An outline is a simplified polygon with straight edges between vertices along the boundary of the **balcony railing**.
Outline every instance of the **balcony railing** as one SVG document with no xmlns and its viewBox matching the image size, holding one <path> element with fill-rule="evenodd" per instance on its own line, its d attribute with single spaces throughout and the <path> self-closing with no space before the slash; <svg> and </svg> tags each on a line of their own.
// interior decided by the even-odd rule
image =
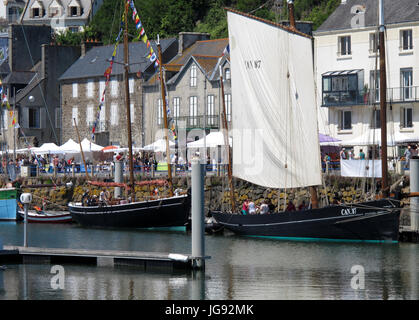
<svg viewBox="0 0 419 320">
<path fill-rule="evenodd" d="M 95 133 L 105 132 L 109 131 L 109 121 L 99 121 L 96 127 Z M 89 122 L 89 129 L 91 132 L 92 128 L 93 130 L 94 122 Z"/>
<path fill-rule="evenodd" d="M 212 129 L 212 128 L 216 129 L 220 127 L 219 119 L 219 115 L 210 115 L 212 116 L 206 115 L 208 116 L 184 116 L 178 117 L 174 119 L 177 126 L 189 129 L 198 128 L 205 128 Z"/>
<path fill-rule="evenodd" d="M 322 107 L 337 106 L 364 105 L 372 104 L 376 104 L 380 102 L 380 94 L 379 89 L 373 89 L 371 90 L 363 91 L 357 90 L 339 91 L 327 92 L 323 92 L 322 101 Z M 398 102 L 410 102 L 419 101 L 419 86 L 412 86 L 406 87 L 387 88 L 387 101 Z"/>
</svg>

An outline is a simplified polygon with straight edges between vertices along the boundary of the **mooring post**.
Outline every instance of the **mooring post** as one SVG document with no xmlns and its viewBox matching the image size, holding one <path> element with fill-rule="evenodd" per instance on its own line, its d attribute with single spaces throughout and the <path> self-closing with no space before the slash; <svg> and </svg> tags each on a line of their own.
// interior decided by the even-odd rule
<svg viewBox="0 0 419 320">
<path fill-rule="evenodd" d="M 27 225 L 28 207 L 32 200 L 32 194 L 30 193 L 22 193 L 20 197 L 20 201 L 23 203 L 24 207 L 24 247 L 26 247 L 28 246 L 27 235 Z"/>
<path fill-rule="evenodd" d="M 115 160 L 115 169 L 114 182 L 119 183 L 123 183 L 123 162 L 121 161 Z M 115 187 L 114 190 L 114 198 L 118 198 L 121 197 L 122 193 L 121 191 L 121 187 Z"/>
<path fill-rule="evenodd" d="M 419 159 L 410 159 L 410 193 L 419 192 Z M 412 197 L 410 200 L 410 221 L 412 231 L 419 231 L 419 197 Z"/>
<path fill-rule="evenodd" d="M 192 268 L 205 269 L 205 243 L 204 238 L 205 234 L 204 217 L 204 166 L 197 157 L 191 160 L 192 168 L 192 207 L 192 255 L 194 259 Z"/>
</svg>

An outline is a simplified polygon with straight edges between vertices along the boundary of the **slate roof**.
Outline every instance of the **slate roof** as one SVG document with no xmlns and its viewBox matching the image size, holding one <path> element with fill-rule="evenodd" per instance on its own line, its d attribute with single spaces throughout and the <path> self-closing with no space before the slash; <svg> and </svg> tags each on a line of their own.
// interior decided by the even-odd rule
<svg viewBox="0 0 419 320">
<path fill-rule="evenodd" d="M 207 76 L 210 81 L 218 79 L 218 69 L 214 71 L 219 59 L 223 54 L 223 52 L 229 42 L 228 37 L 223 39 L 205 40 L 195 42 L 193 45 L 183 51 L 182 54 L 175 56 L 168 64 L 164 64 L 165 70 L 173 72 L 178 72 L 166 82 L 169 85 L 175 83 L 182 73 L 188 63 L 193 59 Z M 158 80 L 158 74 L 149 79 L 146 85 L 153 86 Z"/>
<path fill-rule="evenodd" d="M 189 60 L 191 56 L 197 56 L 218 57 L 222 56 L 222 54 L 229 42 L 229 38 L 224 38 L 226 39 L 222 39 L 208 40 L 198 41 L 190 47 L 183 51 L 182 55 L 179 55 L 176 57 L 169 63 L 165 65 L 168 69 L 168 71 L 170 67 L 177 67 L 179 71 L 181 67 Z"/>
<path fill-rule="evenodd" d="M 94 47 L 88 51 L 84 56 L 79 58 L 59 79 L 61 81 L 74 79 L 98 77 L 104 77 L 105 70 L 109 67 L 112 54 L 114 49 L 114 45 L 110 45 L 106 46 L 102 46 Z M 129 62 L 130 64 L 129 73 L 136 73 L 140 70 L 143 74 L 152 64 L 146 56 L 148 55 L 149 51 L 144 43 L 142 41 L 129 43 Z M 122 63 L 123 61 L 123 44 L 118 45 L 118 46 L 114 64 L 113 65 L 112 76 L 123 74 L 124 70 Z M 178 40 L 175 38 L 170 38 L 168 39 L 162 39 L 161 42 L 162 53 L 175 42 Z M 150 41 L 154 51 L 157 53 L 157 47 L 154 41 Z"/>
<path fill-rule="evenodd" d="M 350 12 L 355 5 L 360 5 L 365 7 L 365 27 L 378 26 L 378 0 L 347 0 L 345 4 L 341 3 L 338 7 L 318 29 L 313 33 L 315 34 L 321 32 L 351 29 L 351 21 L 355 14 Z M 419 0 L 384 0 L 384 12 L 385 24 L 387 25 L 410 22 L 419 22 Z"/>
</svg>

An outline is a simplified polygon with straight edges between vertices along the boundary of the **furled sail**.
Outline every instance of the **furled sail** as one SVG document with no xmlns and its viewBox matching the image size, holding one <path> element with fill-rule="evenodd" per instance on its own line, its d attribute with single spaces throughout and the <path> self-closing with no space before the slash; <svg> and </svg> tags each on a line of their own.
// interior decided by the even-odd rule
<svg viewBox="0 0 419 320">
<path fill-rule="evenodd" d="M 311 39 L 297 32 L 292 32 L 282 26 L 234 11 L 228 10 L 228 21 L 232 82 L 232 99 L 234 106 L 232 117 L 233 157 L 233 175 L 250 182 L 267 187 L 276 188 L 289 188 L 321 185 L 321 166 L 317 124 L 317 120 Z"/>
</svg>

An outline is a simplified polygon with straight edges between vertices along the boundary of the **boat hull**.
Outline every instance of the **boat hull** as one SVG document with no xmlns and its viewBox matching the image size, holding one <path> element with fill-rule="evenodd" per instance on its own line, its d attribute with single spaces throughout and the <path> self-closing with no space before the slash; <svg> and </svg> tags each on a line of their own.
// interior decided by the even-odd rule
<svg viewBox="0 0 419 320">
<path fill-rule="evenodd" d="M 384 199 L 360 204 L 328 206 L 324 208 L 301 211 L 275 213 L 263 215 L 246 215 L 217 212 L 210 213 L 221 225 L 239 235 L 266 237 L 277 237 L 289 239 L 319 239 L 342 240 L 375 241 L 398 241 L 400 210 L 395 202 L 390 199 Z"/>
<path fill-rule="evenodd" d="M 0 189 L 0 220 L 3 221 L 15 221 L 19 220 L 19 217 L 17 213 L 17 189 L 13 188 L 4 188 Z"/>
<path fill-rule="evenodd" d="M 30 223 L 69 223 L 73 222 L 71 214 L 68 212 L 48 212 L 38 213 L 35 211 L 30 210 L 32 211 L 28 211 L 28 215 L 27 220 Z M 24 211 L 19 210 L 19 213 L 23 220 L 24 218 Z"/>
<path fill-rule="evenodd" d="M 191 204 L 189 195 L 185 195 L 162 199 L 131 203 L 122 205 L 85 206 L 69 204 L 69 210 L 73 220 L 83 226 L 92 227 L 130 228 L 159 228 L 184 226 L 188 220 Z"/>
</svg>

